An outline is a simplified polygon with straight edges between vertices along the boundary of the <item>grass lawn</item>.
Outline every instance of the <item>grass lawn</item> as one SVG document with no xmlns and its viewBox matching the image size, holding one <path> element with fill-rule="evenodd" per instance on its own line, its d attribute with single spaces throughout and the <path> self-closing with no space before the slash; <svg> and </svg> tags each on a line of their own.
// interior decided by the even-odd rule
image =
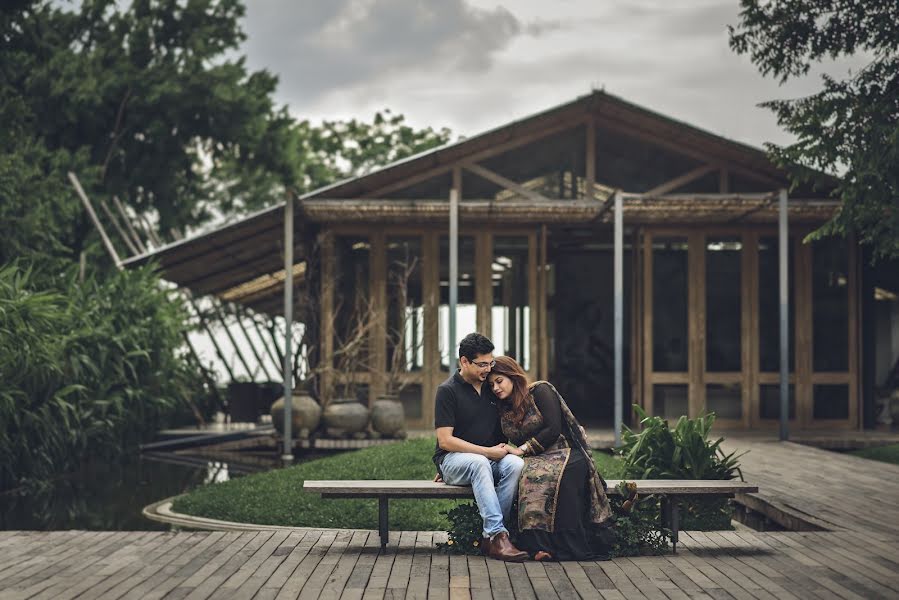
<svg viewBox="0 0 899 600">
<path fill-rule="evenodd" d="M 899 444 L 867 448 L 851 451 L 850 454 L 861 457 L 899 465 Z"/>
<path fill-rule="evenodd" d="M 322 499 L 317 495 L 304 492 L 302 486 L 305 479 L 431 479 L 436 472 L 432 460 L 435 438 L 423 438 L 374 447 L 314 460 L 291 467 L 252 475 L 199 488 L 175 500 L 174 511 L 192 515 L 238 522 L 305 527 L 377 529 L 377 501 L 373 499 Z M 441 511 L 445 511 L 461 502 L 452 500 L 391 500 L 390 505 L 391 530 L 446 530 L 449 525 Z M 620 479 L 621 465 L 618 459 L 604 452 L 595 452 L 594 456 L 599 470 L 607 479 Z"/>
</svg>

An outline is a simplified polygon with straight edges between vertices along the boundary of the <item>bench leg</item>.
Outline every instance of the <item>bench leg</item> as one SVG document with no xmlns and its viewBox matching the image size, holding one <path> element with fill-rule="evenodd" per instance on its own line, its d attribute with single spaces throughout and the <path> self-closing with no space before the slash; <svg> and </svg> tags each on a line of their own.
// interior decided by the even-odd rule
<svg viewBox="0 0 899 600">
<path fill-rule="evenodd" d="M 389 539 L 388 518 L 388 496 L 378 496 L 379 506 L 379 533 L 382 551 L 386 551 L 386 547 Z"/>
<path fill-rule="evenodd" d="M 667 499 L 666 503 L 667 513 L 667 520 L 671 530 L 671 536 L 673 552 L 675 555 L 678 541 L 679 523 L 679 501 L 678 497 L 674 496 Z"/>
</svg>

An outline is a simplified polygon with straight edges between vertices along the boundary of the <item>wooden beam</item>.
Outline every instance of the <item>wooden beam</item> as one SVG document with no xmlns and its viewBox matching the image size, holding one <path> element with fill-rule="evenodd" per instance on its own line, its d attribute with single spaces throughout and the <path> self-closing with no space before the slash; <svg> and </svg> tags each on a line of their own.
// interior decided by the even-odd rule
<svg viewBox="0 0 899 600">
<path fill-rule="evenodd" d="M 462 167 L 469 171 L 502 187 L 534 201 L 542 201 L 549 202 L 550 200 L 544 196 L 532 190 L 528 190 L 519 184 L 501 175 L 474 163 L 466 161 L 462 163 Z"/>
<path fill-rule="evenodd" d="M 603 120 L 600 126 L 621 134 L 670 150 L 674 152 L 703 162 L 714 161 L 721 165 L 727 166 L 728 170 L 770 185 L 775 189 L 783 186 L 787 179 L 778 180 L 768 175 L 738 165 L 729 160 L 722 160 L 710 153 L 696 150 L 685 144 L 676 143 L 636 128 L 622 125 L 609 120 Z"/>
<path fill-rule="evenodd" d="M 133 239 L 134 243 L 139 249 L 142 254 L 147 252 L 147 248 L 146 246 L 138 235 L 127 213 L 123 204 L 117 196 L 113 194 L 113 201 L 115 206 Z"/>
<path fill-rule="evenodd" d="M 718 164 L 706 164 L 665 182 L 648 191 L 643 193 L 642 196 L 649 197 L 658 196 L 677 189 L 704 176 L 705 175 L 720 168 Z"/>
<path fill-rule="evenodd" d="M 100 198 L 100 204 L 102 209 L 128 248 L 132 253 L 132 255 L 136 255 L 140 253 L 138 249 L 122 228 L 114 214 L 112 213 L 104 199 Z"/>
<path fill-rule="evenodd" d="M 543 138 L 575 127 L 582 123 L 582 119 L 573 118 L 545 128 L 536 130 L 532 132 L 468 155 L 456 160 L 452 160 L 442 165 L 438 165 L 392 183 L 388 184 L 369 192 L 365 192 L 355 195 L 362 198 L 380 198 L 394 191 L 400 190 L 433 177 L 449 172 L 463 161 L 476 162 L 495 156 Z"/>
</svg>

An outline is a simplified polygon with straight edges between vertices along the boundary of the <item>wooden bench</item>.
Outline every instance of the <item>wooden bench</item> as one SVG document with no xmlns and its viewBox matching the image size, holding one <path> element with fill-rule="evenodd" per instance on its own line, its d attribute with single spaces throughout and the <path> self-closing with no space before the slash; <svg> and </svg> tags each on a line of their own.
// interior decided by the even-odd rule
<svg viewBox="0 0 899 600">
<path fill-rule="evenodd" d="M 377 498 L 379 502 L 379 532 L 382 550 L 386 548 L 388 541 L 388 501 L 392 498 L 429 498 L 460 499 L 473 498 L 471 487 L 448 485 L 444 483 L 423 480 L 308 480 L 304 482 L 304 490 L 320 494 L 322 498 Z M 675 553 L 678 540 L 679 522 L 679 502 L 683 497 L 702 496 L 732 497 L 738 493 L 752 493 L 758 491 L 758 487 L 744 482 L 713 480 L 636 480 L 638 494 L 644 496 L 652 494 L 662 497 L 662 522 L 670 527 L 672 534 L 672 546 Z M 608 495 L 618 495 L 617 480 L 607 480 Z"/>
</svg>

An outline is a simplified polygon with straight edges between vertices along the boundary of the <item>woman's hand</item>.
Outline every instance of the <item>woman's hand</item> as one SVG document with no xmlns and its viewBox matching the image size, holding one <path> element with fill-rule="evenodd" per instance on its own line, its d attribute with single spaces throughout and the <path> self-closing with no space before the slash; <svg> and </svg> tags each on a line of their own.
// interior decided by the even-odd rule
<svg viewBox="0 0 899 600">
<path fill-rule="evenodd" d="M 524 452 L 519 448 L 510 445 L 504 444 L 505 447 L 508 453 L 513 454 L 519 457 L 524 455 Z"/>
</svg>

